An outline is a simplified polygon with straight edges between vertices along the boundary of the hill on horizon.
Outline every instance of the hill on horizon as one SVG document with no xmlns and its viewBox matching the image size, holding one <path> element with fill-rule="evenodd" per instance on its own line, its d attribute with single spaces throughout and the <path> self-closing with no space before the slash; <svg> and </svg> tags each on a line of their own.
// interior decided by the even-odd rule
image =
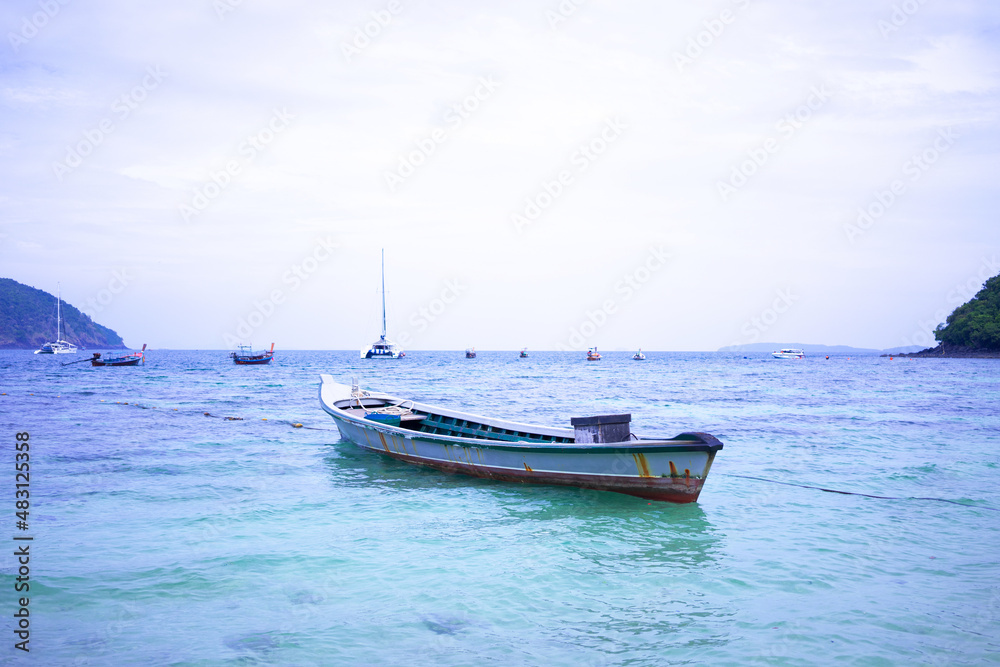
<svg viewBox="0 0 1000 667">
<path fill-rule="evenodd" d="M 946 322 L 935 329 L 935 338 L 942 343 L 968 348 L 977 348 L 991 350 L 1000 350 L 1000 274 L 988 279 L 980 290 L 972 299 L 956 308 L 947 318 Z"/>
<path fill-rule="evenodd" d="M 733 345 L 719 348 L 717 352 L 770 352 L 784 348 L 802 349 L 806 354 L 862 355 L 869 354 L 891 354 L 920 351 L 922 346 L 917 345 L 898 347 L 886 349 L 860 348 L 843 345 L 833 345 L 790 343 L 760 342 L 743 345 Z"/>
<path fill-rule="evenodd" d="M 56 296 L 8 278 L 0 278 L 0 349 L 38 349 L 42 344 L 55 340 L 57 323 Z M 124 341 L 115 331 L 94 322 L 90 317 L 63 300 L 61 307 L 62 315 L 62 338 L 82 348 L 99 348 L 122 349 L 126 348 Z"/>
</svg>

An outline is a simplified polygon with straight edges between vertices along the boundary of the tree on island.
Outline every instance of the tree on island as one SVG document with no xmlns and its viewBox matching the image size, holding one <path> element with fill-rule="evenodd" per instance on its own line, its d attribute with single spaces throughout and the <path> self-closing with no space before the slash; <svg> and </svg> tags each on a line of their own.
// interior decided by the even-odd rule
<svg viewBox="0 0 1000 667">
<path fill-rule="evenodd" d="M 970 348 L 1000 350 L 1000 273 L 986 281 L 983 287 L 971 300 L 955 309 L 947 318 L 946 323 L 939 325 L 935 331 L 935 338 L 942 343 Z"/>
</svg>

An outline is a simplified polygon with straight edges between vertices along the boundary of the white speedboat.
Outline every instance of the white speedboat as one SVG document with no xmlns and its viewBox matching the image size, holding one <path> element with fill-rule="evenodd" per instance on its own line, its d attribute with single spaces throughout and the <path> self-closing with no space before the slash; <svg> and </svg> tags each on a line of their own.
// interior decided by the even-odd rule
<svg viewBox="0 0 1000 667">
<path fill-rule="evenodd" d="M 800 359 L 804 358 L 804 352 L 800 349 L 784 348 L 780 350 L 771 352 L 773 357 L 779 359 Z"/>
<path fill-rule="evenodd" d="M 361 350 L 360 354 L 361 358 L 370 359 L 397 359 L 405 356 L 405 353 L 394 343 L 387 339 L 386 322 L 385 295 L 384 264 L 384 248 L 382 254 L 382 329 L 380 338 L 367 350 Z"/>
<path fill-rule="evenodd" d="M 641 347 L 636 354 L 631 358 L 634 360 L 640 361 L 646 359 L 645 355 L 641 352 Z"/>
<path fill-rule="evenodd" d="M 61 338 L 61 285 L 57 294 L 57 334 L 55 342 L 44 343 L 40 348 L 33 353 L 37 354 L 74 354 L 78 352 L 77 346 Z"/>
</svg>

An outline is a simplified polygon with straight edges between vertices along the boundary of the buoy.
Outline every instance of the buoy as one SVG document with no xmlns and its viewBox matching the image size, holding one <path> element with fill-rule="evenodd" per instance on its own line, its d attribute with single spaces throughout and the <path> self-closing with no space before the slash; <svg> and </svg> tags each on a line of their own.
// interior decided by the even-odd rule
<svg viewBox="0 0 1000 667">
<path fill-rule="evenodd" d="M 292 426 L 296 428 L 301 428 L 303 425 L 300 423 L 293 423 Z"/>
<path fill-rule="evenodd" d="M 204 416 L 211 416 L 209 412 L 203 412 Z"/>
<path fill-rule="evenodd" d="M 265 421 L 268 419 L 266 418 L 262 418 L 263 421 Z"/>
</svg>

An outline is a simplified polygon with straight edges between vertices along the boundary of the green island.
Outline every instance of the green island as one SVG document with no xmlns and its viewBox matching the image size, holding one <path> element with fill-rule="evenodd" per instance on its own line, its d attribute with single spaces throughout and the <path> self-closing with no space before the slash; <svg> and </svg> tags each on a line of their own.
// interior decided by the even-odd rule
<svg viewBox="0 0 1000 667">
<path fill-rule="evenodd" d="M 54 341 L 56 336 L 56 296 L 8 278 L 0 278 L 0 349 L 36 349 L 46 342 Z M 120 336 L 114 331 L 93 321 L 90 317 L 63 300 L 61 307 L 62 321 L 62 338 L 82 348 L 125 349 L 126 345 Z"/>
<path fill-rule="evenodd" d="M 936 347 L 927 349 L 914 353 L 895 355 L 905 357 L 985 358 L 1000 358 L 1000 274 L 985 281 L 983 288 L 970 300 L 955 309 L 935 331 L 935 339 L 940 342 Z"/>
</svg>

